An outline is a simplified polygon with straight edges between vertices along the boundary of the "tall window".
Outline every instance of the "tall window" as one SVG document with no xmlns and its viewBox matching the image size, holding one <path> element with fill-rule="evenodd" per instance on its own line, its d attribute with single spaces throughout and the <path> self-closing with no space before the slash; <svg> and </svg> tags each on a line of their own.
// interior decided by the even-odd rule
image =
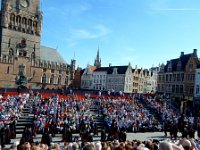
<svg viewBox="0 0 200 150">
<path fill-rule="evenodd" d="M 22 22 L 23 28 L 26 28 L 27 26 L 27 20 L 24 16 L 22 19 Z M 24 30 L 24 31 L 25 31 L 26 30 Z"/>
<path fill-rule="evenodd" d="M 15 22 L 15 15 L 13 14 L 10 15 L 10 20 L 13 25 Z"/>
<path fill-rule="evenodd" d="M 7 70 L 7 74 L 9 74 L 10 67 L 8 66 Z"/>
<path fill-rule="evenodd" d="M 197 85 L 196 88 L 196 94 L 199 94 L 199 89 L 200 91 L 199 86 L 200 85 Z"/>
<path fill-rule="evenodd" d="M 8 47 L 10 47 L 11 42 L 11 38 L 10 38 L 8 43 Z"/>
<path fill-rule="evenodd" d="M 21 23 L 21 17 L 19 16 L 17 16 L 16 21 L 17 25 L 19 26 Z"/>
<path fill-rule="evenodd" d="M 35 52 L 32 52 L 31 55 L 31 59 L 34 59 L 35 57 Z"/>
<path fill-rule="evenodd" d="M 168 73 L 166 76 L 166 80 L 168 83 Z"/>
<path fill-rule="evenodd" d="M 28 21 L 28 27 L 30 31 L 32 27 L 32 20 L 30 18 Z"/>
<path fill-rule="evenodd" d="M 58 85 L 61 85 L 61 81 L 62 79 L 61 75 L 59 75 L 58 80 Z"/>
<path fill-rule="evenodd" d="M 46 83 L 46 74 L 44 73 L 42 77 L 42 83 Z"/>
<path fill-rule="evenodd" d="M 177 74 L 177 81 L 180 81 L 180 74 Z"/>
<path fill-rule="evenodd" d="M 183 85 L 180 85 L 180 93 L 183 93 Z"/>
<path fill-rule="evenodd" d="M 54 69 L 51 69 L 51 73 L 54 73 Z"/>
<path fill-rule="evenodd" d="M 36 33 L 37 27 L 37 22 L 35 20 L 33 23 L 33 27 Z"/>
<path fill-rule="evenodd" d="M 68 85 L 68 76 L 66 76 L 65 81 L 65 85 Z"/>
<path fill-rule="evenodd" d="M 54 75 L 52 74 L 50 78 L 50 84 L 54 84 Z"/>
<path fill-rule="evenodd" d="M 14 50 L 11 48 L 9 51 L 9 56 L 13 56 L 14 54 Z"/>
<path fill-rule="evenodd" d="M 182 65 L 180 59 L 177 65 L 177 71 L 181 71 Z"/>
</svg>

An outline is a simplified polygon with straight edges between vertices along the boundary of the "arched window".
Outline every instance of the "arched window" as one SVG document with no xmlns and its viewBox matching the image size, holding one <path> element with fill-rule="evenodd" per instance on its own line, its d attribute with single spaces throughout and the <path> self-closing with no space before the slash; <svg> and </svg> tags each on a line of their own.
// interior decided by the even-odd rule
<svg viewBox="0 0 200 150">
<path fill-rule="evenodd" d="M 61 75 L 59 75 L 58 80 L 58 85 L 61 85 L 62 78 Z"/>
<path fill-rule="evenodd" d="M 21 22 L 21 16 L 18 15 L 16 18 L 17 27 L 18 26 L 20 26 Z"/>
<path fill-rule="evenodd" d="M 9 56 L 13 56 L 14 54 L 14 50 L 11 48 L 9 51 Z"/>
<path fill-rule="evenodd" d="M 24 16 L 22 19 L 22 27 L 25 29 L 27 26 L 27 20 Z M 25 33 L 25 30 L 24 31 Z"/>
<path fill-rule="evenodd" d="M 35 32 L 37 31 L 37 22 L 35 20 L 33 23 L 33 27 Z"/>
<path fill-rule="evenodd" d="M 35 52 L 32 52 L 31 55 L 31 59 L 35 59 Z"/>
<path fill-rule="evenodd" d="M 9 74 L 10 70 L 10 69 L 9 65 L 7 69 L 7 74 Z"/>
<path fill-rule="evenodd" d="M 66 76 L 65 81 L 65 85 L 68 85 L 68 76 Z"/>
<path fill-rule="evenodd" d="M 30 33 L 32 29 L 32 20 L 30 18 L 28 21 L 28 29 Z"/>
<path fill-rule="evenodd" d="M 29 18 L 28 23 L 29 27 L 32 27 L 32 20 L 30 19 Z"/>
<path fill-rule="evenodd" d="M 54 75 L 52 74 L 50 78 L 50 84 L 54 84 Z"/>
<path fill-rule="evenodd" d="M 45 72 L 42 77 L 42 83 L 46 83 L 46 77 L 47 79 Z"/>
<path fill-rule="evenodd" d="M 8 49 L 10 47 L 11 43 L 11 38 L 9 38 L 8 45 Z"/>
<path fill-rule="evenodd" d="M 15 15 L 13 14 L 11 14 L 10 19 L 10 20 L 13 24 L 15 21 Z"/>
<path fill-rule="evenodd" d="M 25 51 L 23 51 L 23 56 L 26 57 L 27 56 L 27 52 Z"/>
</svg>

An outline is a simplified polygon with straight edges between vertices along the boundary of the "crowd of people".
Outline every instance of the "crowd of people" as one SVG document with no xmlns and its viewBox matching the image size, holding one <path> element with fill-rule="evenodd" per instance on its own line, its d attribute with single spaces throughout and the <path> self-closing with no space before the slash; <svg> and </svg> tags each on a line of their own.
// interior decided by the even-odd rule
<svg viewBox="0 0 200 150">
<path fill-rule="evenodd" d="M 84 148 L 89 142 L 90 147 L 96 147 L 96 145 L 93 141 L 93 135 L 97 135 L 99 130 L 93 113 L 89 110 L 95 106 L 97 110 L 97 114 L 94 114 L 103 119 L 101 130 L 101 142 L 97 143 L 102 147 L 113 149 L 114 143 L 112 143 L 118 141 L 117 149 L 141 149 L 146 147 L 151 150 L 158 149 L 158 141 L 153 141 L 141 142 L 136 140 L 131 142 L 126 140 L 126 131 L 131 132 L 164 131 L 166 136 L 169 131 L 172 139 L 177 140 L 177 133 L 181 132 L 183 138 L 194 138 L 194 132 L 197 131 L 200 138 L 200 118 L 196 117 L 182 115 L 178 113 L 164 102 L 152 97 L 138 97 L 131 95 L 127 97 L 121 96 L 103 96 L 91 97 L 86 94 L 84 100 L 79 100 L 77 96 L 73 95 L 61 99 L 57 94 L 47 98 L 44 98 L 38 93 L 29 92 L 31 93 L 15 96 L 7 96 L 4 100 L 0 97 L 0 144 L 3 148 L 4 145 L 9 143 L 11 138 L 15 138 L 16 134 L 16 123 L 20 115 L 23 108 L 29 108 L 34 115 L 34 120 L 33 125 L 26 127 L 19 143 L 11 146 L 18 145 L 18 149 L 24 149 L 25 146 L 34 149 L 49 149 L 51 146 L 58 150 L 59 145 L 57 144 L 52 145 L 52 139 L 57 133 L 62 134 L 62 141 L 65 142 L 64 147 L 79 147 L 77 149 Z M 144 103 L 149 107 L 162 116 L 160 121 L 144 107 Z M 34 143 L 34 137 L 38 134 L 42 134 L 42 138 L 41 143 Z M 73 139 L 72 136 L 73 133 L 79 133 L 80 137 Z M 33 101 L 31 106 L 26 105 L 30 97 Z M 189 142 L 193 146 L 195 141 Z M 78 144 L 80 140 L 82 144 Z"/>
<path fill-rule="evenodd" d="M 78 132 L 78 133 L 82 132 L 83 128 L 85 128 L 85 125 L 88 125 L 88 129 L 95 130 L 96 126 L 93 117 L 89 111 L 91 106 L 92 100 L 88 100 L 80 101 L 75 98 L 75 97 L 71 98 L 69 97 L 66 99 L 60 99 L 59 101 L 57 96 L 54 96 L 46 100 L 44 99 L 36 98 L 34 102 L 34 108 L 33 112 L 35 116 L 34 125 L 34 134 L 43 133 L 45 129 L 49 129 L 49 132 L 54 136 L 58 133 L 63 133 L 63 139 L 65 139 L 64 133 L 69 132 L 73 133 Z"/>
<path fill-rule="evenodd" d="M 110 127 L 113 122 L 116 122 L 118 128 L 122 129 L 122 128 L 130 132 L 137 132 L 156 131 L 160 131 L 162 130 L 162 126 L 161 125 L 155 117 L 151 114 L 150 114 L 148 110 L 144 108 L 140 100 L 131 98 L 127 99 L 112 99 L 108 98 L 107 100 L 103 99 L 102 98 L 101 103 L 104 119 L 105 123 L 105 127 Z"/>
<path fill-rule="evenodd" d="M 191 140 L 185 139 L 180 139 L 175 142 L 169 141 L 162 141 L 160 142 L 156 140 L 152 140 L 142 141 L 136 140 L 120 142 L 117 140 L 101 142 L 102 141 L 92 142 L 79 142 L 81 141 L 73 142 L 66 142 L 62 145 L 61 145 L 57 143 L 50 143 L 50 145 L 47 144 L 43 142 L 39 143 L 39 142 L 32 143 L 32 144 L 28 142 L 24 143 L 21 147 L 19 147 L 17 142 L 11 145 L 10 150 L 16 150 L 20 149 L 25 150 L 199 150 L 200 148 L 200 142 L 196 140 L 190 139 Z"/>
<path fill-rule="evenodd" d="M 161 101 L 157 99 L 147 98 L 146 97 L 145 101 L 150 107 L 154 108 L 154 109 L 161 117 L 161 122 L 163 122 L 163 130 L 165 134 L 166 137 L 168 132 L 169 132 L 171 138 L 177 139 L 178 132 L 180 132 L 181 133 L 183 138 L 193 138 L 195 137 L 195 133 L 197 130 L 198 136 L 199 138 L 200 136 L 200 117 L 198 116 L 192 116 L 192 113 L 188 113 L 187 115 L 183 114 L 180 113 L 179 108 L 175 108 L 171 103 L 171 102 L 165 100 Z"/>
<path fill-rule="evenodd" d="M 3 146 L 9 143 L 11 139 L 16 137 L 16 121 L 19 119 L 20 115 L 21 112 L 24 107 L 26 107 L 26 101 L 28 100 L 29 96 L 29 94 L 27 94 L 21 95 L 21 94 L 17 96 L 7 96 L 5 100 L 1 94 L 0 96 L 0 145 Z"/>
</svg>

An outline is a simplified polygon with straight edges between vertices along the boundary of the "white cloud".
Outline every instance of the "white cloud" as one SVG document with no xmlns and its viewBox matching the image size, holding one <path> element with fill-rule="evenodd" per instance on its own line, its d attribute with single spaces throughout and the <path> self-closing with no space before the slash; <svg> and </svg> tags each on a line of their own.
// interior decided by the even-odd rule
<svg viewBox="0 0 200 150">
<path fill-rule="evenodd" d="M 158 8 L 160 9 L 156 9 L 154 10 L 161 11 L 200 11 L 200 9 L 190 8 Z"/>
<path fill-rule="evenodd" d="M 176 7 L 173 0 L 148 0 L 146 4 L 147 4 L 149 9 L 150 13 L 161 12 L 177 12 L 175 11 L 183 12 L 181 11 L 187 12 L 200 11 L 200 8 L 196 8 L 192 6 L 184 7 L 182 7 L 180 3 L 179 7 Z"/>
<path fill-rule="evenodd" d="M 74 39 L 95 39 L 106 36 L 107 35 L 112 31 L 107 27 L 103 25 L 98 25 L 96 26 L 90 30 L 84 29 L 75 29 L 71 31 L 71 38 Z"/>
</svg>

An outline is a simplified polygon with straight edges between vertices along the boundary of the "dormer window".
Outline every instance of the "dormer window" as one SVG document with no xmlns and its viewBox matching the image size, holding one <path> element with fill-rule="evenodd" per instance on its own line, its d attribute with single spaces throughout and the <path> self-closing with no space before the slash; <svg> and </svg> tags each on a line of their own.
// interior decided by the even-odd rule
<svg viewBox="0 0 200 150">
<path fill-rule="evenodd" d="M 177 71 L 181 71 L 182 65 L 180 59 L 177 65 Z"/>
<path fill-rule="evenodd" d="M 193 64 L 189 64 L 189 71 L 191 72 L 193 69 Z"/>
<path fill-rule="evenodd" d="M 164 66 L 165 68 L 164 64 L 163 64 L 160 69 L 160 72 L 164 72 Z"/>
<path fill-rule="evenodd" d="M 113 68 L 113 74 L 118 74 L 117 69 L 118 68 Z"/>
<path fill-rule="evenodd" d="M 172 65 L 171 61 L 169 62 L 168 63 L 168 69 L 167 67 L 168 72 L 171 72 L 172 70 Z"/>
</svg>

